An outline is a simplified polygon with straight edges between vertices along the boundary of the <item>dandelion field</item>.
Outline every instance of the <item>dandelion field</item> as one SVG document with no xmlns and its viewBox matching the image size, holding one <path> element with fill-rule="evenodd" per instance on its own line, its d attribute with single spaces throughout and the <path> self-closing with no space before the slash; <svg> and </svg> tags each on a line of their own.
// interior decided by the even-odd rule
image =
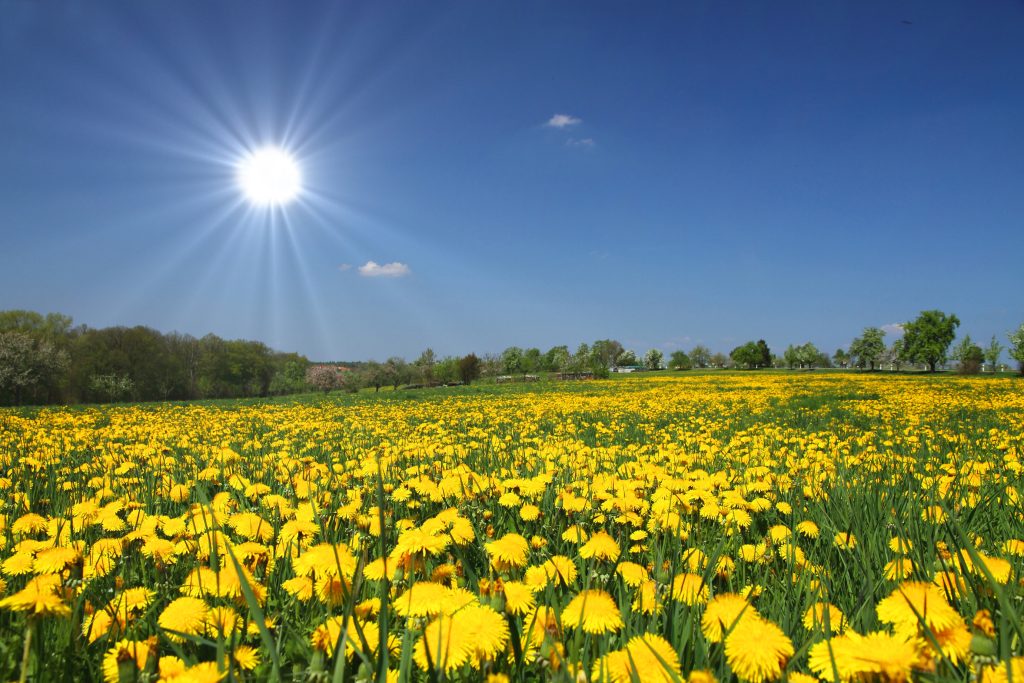
<svg viewBox="0 0 1024 683">
<path fill-rule="evenodd" d="M 647 681 L 1024 680 L 1024 387 L 1013 379 L 824 374 L 721 373 L 396 394 L 314 397 L 292 402 L 152 405 L 0 412 L 0 676 L 3 680 L 210 681 Z"/>
</svg>

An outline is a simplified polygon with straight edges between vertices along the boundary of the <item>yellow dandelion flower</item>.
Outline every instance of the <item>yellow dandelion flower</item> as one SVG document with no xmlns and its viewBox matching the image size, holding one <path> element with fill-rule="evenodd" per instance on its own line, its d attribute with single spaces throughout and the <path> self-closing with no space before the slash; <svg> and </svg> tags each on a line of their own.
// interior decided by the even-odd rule
<svg viewBox="0 0 1024 683">
<path fill-rule="evenodd" d="M 252 646 L 244 645 L 236 645 L 232 653 L 232 656 L 236 664 L 242 669 L 246 671 L 252 671 L 260 664 L 260 655 L 258 650 Z"/>
<path fill-rule="evenodd" d="M 591 536 L 589 540 L 581 546 L 579 552 L 581 557 L 585 559 L 591 559 L 606 560 L 614 563 L 622 552 L 617 542 L 607 533 L 603 531 L 599 531 Z"/>
<path fill-rule="evenodd" d="M 32 578 L 22 590 L 0 600 L 0 609 L 26 612 L 36 615 L 45 615 L 66 616 L 71 613 L 69 606 L 64 603 L 60 594 L 61 584 L 59 576 L 48 574 Z"/>
<path fill-rule="evenodd" d="M 896 536 L 890 539 L 888 546 L 893 553 L 906 554 L 912 550 L 913 546 L 912 542 L 908 539 L 906 539 Z"/>
<path fill-rule="evenodd" d="M 418 582 L 393 600 L 392 606 L 398 615 L 404 617 L 419 617 L 434 616 L 441 613 L 444 609 L 450 596 L 450 589 L 444 585 L 432 582 Z"/>
<path fill-rule="evenodd" d="M 77 548 L 59 546 L 39 551 L 34 558 L 33 571 L 38 574 L 57 574 L 63 572 L 66 568 L 79 562 L 82 558 L 81 554 Z"/>
<path fill-rule="evenodd" d="M 979 553 L 982 563 L 987 571 L 998 584 L 1005 585 L 1009 582 L 1012 574 L 1012 564 L 1005 559 L 989 556 L 983 553 Z M 976 565 L 972 568 L 976 574 L 982 577 L 986 577 L 986 572 L 982 570 L 980 566 Z"/>
<path fill-rule="evenodd" d="M 837 532 L 833 539 L 833 543 L 838 549 L 846 551 L 851 551 L 855 549 L 857 544 L 857 538 L 850 532 Z"/>
<path fill-rule="evenodd" d="M 555 555 L 542 565 L 546 573 L 549 580 L 554 580 L 562 585 L 567 587 L 573 584 L 577 578 L 578 572 L 576 565 L 570 558 L 562 555 Z"/>
<path fill-rule="evenodd" d="M 529 552 L 529 544 L 523 536 L 514 533 L 510 533 L 497 540 L 485 543 L 485 547 L 493 565 L 499 570 L 511 567 L 521 567 L 526 565 Z"/>
<path fill-rule="evenodd" d="M 413 657 L 418 666 L 424 670 L 441 670 L 449 673 L 457 670 L 468 662 L 473 653 L 473 646 L 467 633 L 459 629 L 451 617 L 442 617 L 430 622 L 415 645 Z"/>
<path fill-rule="evenodd" d="M 1024 680 L 1024 656 L 1018 656 L 1010 659 L 982 669 L 982 674 L 980 680 L 981 683 L 1009 683 L 1011 680 L 1015 682 Z"/>
<path fill-rule="evenodd" d="M 913 562 L 909 558 L 903 557 L 897 557 L 887 562 L 883 570 L 883 575 L 886 580 L 893 581 L 903 581 L 912 575 L 914 568 Z"/>
<path fill-rule="evenodd" d="M 641 583 L 649 578 L 647 569 L 641 565 L 631 562 L 623 562 L 616 566 L 616 571 L 621 577 L 625 585 L 634 588 L 638 587 Z"/>
<path fill-rule="evenodd" d="M 880 622 L 893 625 L 897 631 L 912 633 L 917 633 L 921 622 L 931 631 L 942 631 L 963 623 L 963 618 L 947 602 L 941 590 L 936 585 L 920 582 L 906 582 L 877 604 L 876 611 Z"/>
<path fill-rule="evenodd" d="M 520 510 L 519 515 L 521 519 L 527 522 L 536 521 L 540 516 L 541 512 L 538 506 L 531 504 L 526 504 Z"/>
<path fill-rule="evenodd" d="M 842 633 L 846 628 L 846 618 L 842 611 L 833 604 L 826 602 L 818 602 L 810 606 L 804 614 L 802 622 L 807 631 L 837 634 Z"/>
<path fill-rule="evenodd" d="M 724 635 L 736 626 L 742 619 L 759 617 L 758 612 L 745 597 L 735 594 L 719 594 L 709 601 L 701 619 L 701 630 L 708 642 L 715 643 L 722 642 Z"/>
<path fill-rule="evenodd" d="M 188 635 L 192 636 L 197 635 L 204 630 L 207 615 L 209 608 L 206 602 L 198 598 L 185 596 L 175 599 L 164 608 L 159 617 L 157 622 L 161 629 L 165 630 L 172 641 L 179 642 L 183 639 L 178 634 Z"/>
<path fill-rule="evenodd" d="M 619 630 L 624 625 L 619 609 L 611 595 L 602 590 L 596 589 L 590 589 L 581 592 L 571 600 L 562 613 L 562 621 L 564 625 L 571 627 L 580 627 L 588 633 L 597 634 L 605 633 Z"/>
<path fill-rule="evenodd" d="M 790 657 L 794 654 L 794 649 L 791 641 L 776 624 L 761 618 L 742 618 L 725 639 L 725 655 L 731 670 L 741 679 L 755 683 L 778 680 Z"/>
<path fill-rule="evenodd" d="M 414 555 L 437 555 L 447 548 L 450 541 L 448 535 L 436 535 L 428 532 L 421 528 L 413 528 L 401 533 L 393 553 L 400 556 L 405 554 Z"/>
<path fill-rule="evenodd" d="M 623 649 L 612 652 L 596 661 L 593 666 L 592 680 L 614 683 L 673 683 L 682 679 L 678 654 L 668 641 L 658 635 L 647 633 L 631 639 Z"/>
<path fill-rule="evenodd" d="M 1024 540 L 1016 539 L 1011 539 L 1004 542 L 1001 547 L 1003 553 L 1017 557 L 1024 557 Z"/>
<path fill-rule="evenodd" d="M 818 538 L 820 534 L 819 526 L 815 523 L 809 520 L 803 520 L 795 526 L 798 533 L 807 538 L 814 539 Z"/>
<path fill-rule="evenodd" d="M 33 573 L 34 569 L 35 559 L 33 553 L 25 552 L 18 552 L 4 560 L 0 568 L 4 575 L 9 576 L 14 576 L 27 575 Z"/>
<path fill-rule="evenodd" d="M 508 613 L 522 615 L 531 612 L 535 609 L 535 594 L 536 588 L 525 583 L 513 581 L 508 581 L 503 583 L 503 590 L 505 598 L 505 608 Z"/>
<path fill-rule="evenodd" d="M 155 656 L 156 640 L 155 638 L 144 641 L 121 640 L 106 652 L 101 663 L 105 683 L 118 683 L 121 679 L 121 670 L 123 662 L 131 662 L 135 669 L 129 680 L 136 678 L 138 674 L 145 670 L 150 657 Z"/>
<path fill-rule="evenodd" d="M 658 595 L 658 590 L 657 583 L 652 580 L 647 580 L 642 582 L 637 591 L 631 607 L 634 611 L 649 615 L 662 612 L 663 606 Z"/>
<path fill-rule="evenodd" d="M 693 573 L 682 573 L 675 576 L 673 580 L 671 592 L 671 598 L 690 606 L 707 603 L 709 592 L 708 587 L 701 576 Z"/>
<path fill-rule="evenodd" d="M 875 632 L 862 636 L 853 633 L 855 647 L 854 660 L 857 666 L 856 675 L 866 678 L 879 676 L 884 680 L 896 683 L 910 680 L 912 670 L 919 660 L 919 656 L 916 645 L 911 641 L 898 636 L 882 632 Z"/>
</svg>

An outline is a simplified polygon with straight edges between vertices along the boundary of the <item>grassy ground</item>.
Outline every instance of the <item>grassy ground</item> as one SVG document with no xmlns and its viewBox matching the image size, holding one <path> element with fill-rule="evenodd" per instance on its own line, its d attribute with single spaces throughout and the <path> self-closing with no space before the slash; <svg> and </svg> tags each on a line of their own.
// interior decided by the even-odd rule
<svg viewBox="0 0 1024 683">
<path fill-rule="evenodd" d="M 711 372 L 626 374 L 603 381 L 543 382 L 237 401 L 0 412 L 3 600 L 0 611 L 0 677 L 36 680 L 175 680 L 176 674 L 198 680 L 440 680 L 659 680 L 849 678 L 964 680 L 1001 675 L 994 662 L 1023 662 L 1020 614 L 1024 519 L 1021 507 L 1024 387 L 1018 379 L 832 372 Z M 732 599 L 746 606 L 725 623 L 716 620 Z"/>
</svg>

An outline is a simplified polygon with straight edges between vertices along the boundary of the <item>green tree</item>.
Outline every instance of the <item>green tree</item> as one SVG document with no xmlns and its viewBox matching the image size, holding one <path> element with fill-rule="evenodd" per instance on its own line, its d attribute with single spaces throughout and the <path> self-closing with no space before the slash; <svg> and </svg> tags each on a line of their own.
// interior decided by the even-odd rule
<svg viewBox="0 0 1024 683">
<path fill-rule="evenodd" d="M 431 348 L 427 348 L 413 364 L 414 373 L 418 382 L 428 386 L 434 382 L 434 367 L 436 363 L 435 353 Z"/>
<path fill-rule="evenodd" d="M 520 347 L 507 347 L 503 352 L 501 356 L 503 369 L 504 373 L 510 375 L 522 374 L 524 372 L 523 351 Z"/>
<path fill-rule="evenodd" d="M 619 361 L 624 352 L 624 348 L 618 341 L 609 339 L 595 341 L 591 347 L 592 365 L 597 366 L 602 366 L 606 369 L 625 364 Z"/>
<path fill-rule="evenodd" d="M 664 356 L 660 350 L 651 348 L 644 356 L 644 365 L 647 370 L 660 370 L 661 368 Z"/>
<path fill-rule="evenodd" d="M 758 364 L 759 367 L 764 368 L 768 368 L 773 367 L 772 354 L 765 340 L 759 339 L 757 342 L 757 346 L 760 353 L 760 358 Z"/>
<path fill-rule="evenodd" d="M 690 370 L 693 366 L 691 358 L 682 350 L 677 350 L 672 352 L 668 365 L 670 369 L 677 370 Z"/>
<path fill-rule="evenodd" d="M 553 347 L 546 352 L 544 359 L 544 370 L 548 372 L 560 372 L 568 369 L 571 362 L 571 357 L 568 347 L 563 345 Z"/>
<path fill-rule="evenodd" d="M 709 349 L 701 344 L 694 346 L 689 355 L 691 361 L 694 367 L 699 368 L 707 368 L 711 362 L 712 355 Z"/>
<path fill-rule="evenodd" d="M 6 395 L 8 401 L 18 405 L 26 401 L 39 402 L 47 402 L 51 399 L 46 389 L 65 373 L 69 363 L 68 354 L 45 339 L 35 339 L 29 335 L 21 332 L 0 332 L 0 401 Z"/>
<path fill-rule="evenodd" d="M 471 353 L 459 359 L 458 366 L 459 376 L 462 382 L 468 385 L 474 380 L 479 378 L 481 370 L 481 361 L 475 354 Z"/>
<path fill-rule="evenodd" d="M 1008 333 L 1008 338 L 1010 345 L 1008 351 L 1010 356 L 1019 363 L 1019 372 L 1024 375 L 1024 323 L 1022 323 L 1019 328 L 1015 331 Z"/>
<path fill-rule="evenodd" d="M 996 336 L 993 335 L 989 344 L 984 350 L 984 356 L 985 360 L 989 365 L 992 372 L 996 372 L 1000 356 L 1004 348 L 998 341 Z"/>
<path fill-rule="evenodd" d="M 849 363 L 849 354 L 843 349 L 839 347 L 833 355 L 832 360 L 837 367 L 846 368 Z"/>
<path fill-rule="evenodd" d="M 543 362 L 543 357 L 541 351 L 534 347 L 525 350 L 523 354 L 523 364 L 522 368 L 524 373 L 536 373 L 542 370 Z"/>
<path fill-rule="evenodd" d="M 873 371 L 886 348 L 884 341 L 885 332 L 877 327 L 868 327 L 863 330 L 862 334 L 851 343 L 849 354 L 858 368 L 867 368 Z"/>
<path fill-rule="evenodd" d="M 749 369 L 757 369 L 763 360 L 763 355 L 762 350 L 756 342 L 752 341 L 735 348 L 730 352 L 730 357 L 737 366 Z"/>
<path fill-rule="evenodd" d="M 981 347 L 975 344 L 968 333 L 953 350 L 952 357 L 958 361 L 958 371 L 963 374 L 976 374 L 980 371 L 982 363 L 984 360 L 984 353 Z"/>
<path fill-rule="evenodd" d="M 939 365 L 945 363 L 949 347 L 955 337 L 956 329 L 961 321 L 954 315 L 949 315 L 937 310 L 924 311 L 913 321 L 904 324 L 903 349 L 902 348 L 903 359 L 907 361 L 926 364 L 930 372 L 935 372 Z"/>
</svg>

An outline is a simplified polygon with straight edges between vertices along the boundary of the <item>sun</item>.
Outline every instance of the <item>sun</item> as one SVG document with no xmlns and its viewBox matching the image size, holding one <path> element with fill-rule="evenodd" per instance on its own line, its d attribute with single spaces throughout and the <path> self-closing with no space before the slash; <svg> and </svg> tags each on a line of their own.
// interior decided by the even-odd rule
<svg viewBox="0 0 1024 683">
<path fill-rule="evenodd" d="M 302 189 L 300 169 L 293 157 L 285 150 L 275 147 L 265 147 L 252 152 L 238 164 L 238 181 L 241 188 L 250 201 L 254 204 L 262 206 L 282 206 L 296 198 Z"/>
</svg>

